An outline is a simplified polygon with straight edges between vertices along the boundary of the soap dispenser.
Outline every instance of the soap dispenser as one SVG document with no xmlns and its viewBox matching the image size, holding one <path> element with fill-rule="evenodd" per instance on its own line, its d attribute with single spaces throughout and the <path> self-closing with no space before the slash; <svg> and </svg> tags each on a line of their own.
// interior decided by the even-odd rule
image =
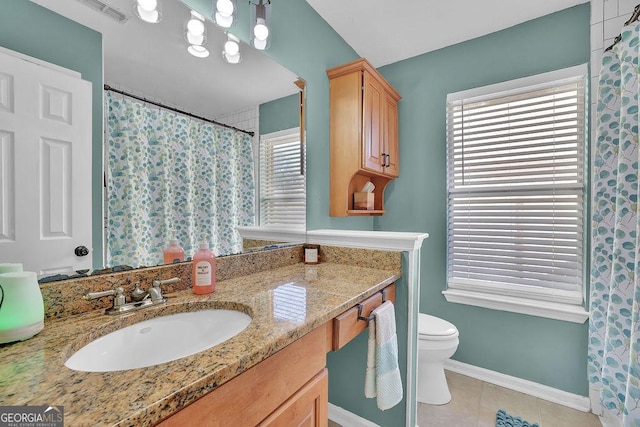
<svg viewBox="0 0 640 427">
<path fill-rule="evenodd" d="M 174 229 L 168 246 L 164 250 L 164 264 L 168 264 L 180 262 L 184 261 L 185 255 L 184 251 L 176 237 L 176 233 Z"/>
<path fill-rule="evenodd" d="M 192 272 L 193 292 L 196 294 L 210 294 L 215 290 L 216 272 L 216 261 L 215 256 L 209 249 L 209 245 L 204 236 L 199 245 L 199 250 L 194 254 L 192 264 Z"/>
</svg>

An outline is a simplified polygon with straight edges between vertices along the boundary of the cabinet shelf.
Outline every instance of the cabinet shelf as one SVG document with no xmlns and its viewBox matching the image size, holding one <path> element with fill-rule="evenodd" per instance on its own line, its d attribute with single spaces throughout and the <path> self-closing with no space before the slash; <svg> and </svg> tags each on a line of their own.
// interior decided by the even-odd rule
<svg viewBox="0 0 640 427">
<path fill-rule="evenodd" d="M 386 213 L 386 210 L 362 210 L 348 209 L 347 212 L 348 215 L 356 216 L 360 215 L 361 216 L 365 216 L 369 215 L 373 216 L 382 215 Z"/>
</svg>

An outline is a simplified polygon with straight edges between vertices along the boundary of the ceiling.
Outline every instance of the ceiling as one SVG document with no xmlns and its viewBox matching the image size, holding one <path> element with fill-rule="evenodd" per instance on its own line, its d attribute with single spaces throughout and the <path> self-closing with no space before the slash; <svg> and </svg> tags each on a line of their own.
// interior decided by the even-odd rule
<svg viewBox="0 0 640 427">
<path fill-rule="evenodd" d="M 105 83 L 114 87 L 207 117 L 215 118 L 294 93 L 298 90 L 292 83 L 298 77 L 262 53 L 245 45 L 241 49 L 243 61 L 236 65 L 226 64 L 220 56 L 225 37 L 223 32 L 211 22 L 207 23 L 208 39 L 206 45 L 212 53 L 208 58 L 200 59 L 187 54 L 183 27 L 189 15 L 189 8 L 178 0 L 164 0 L 163 5 L 163 20 L 157 24 L 144 23 L 133 14 L 132 0 L 100 0 L 128 16 L 126 23 L 119 23 L 87 6 L 88 0 L 31 0 L 36 3 L 102 33 L 103 37 Z M 378 67 L 509 27 L 589 0 L 440 0 L 306 0 L 358 54 Z"/>
<path fill-rule="evenodd" d="M 187 44 L 183 36 L 183 27 L 190 14 L 190 9 L 179 0 L 165 0 L 162 4 L 162 21 L 156 24 L 146 23 L 135 17 L 132 0 L 100 0 L 129 17 L 126 22 L 120 23 L 87 6 L 84 0 L 31 0 L 36 3 L 95 30 L 103 33 L 104 75 L 105 83 L 119 89 L 209 118 L 216 118 L 223 114 L 235 112 L 298 92 L 294 82 L 298 77 L 262 53 L 245 45 L 241 46 L 242 62 L 232 65 L 223 61 L 221 53 L 226 36 L 214 23 L 207 22 L 207 47 L 211 53 L 208 58 L 197 58 L 186 52 Z"/>
<path fill-rule="evenodd" d="M 306 0 L 360 56 L 367 58 L 376 68 L 385 65 L 497 31 L 579 4 L 589 2 L 587 0 L 428 0 Z"/>
</svg>

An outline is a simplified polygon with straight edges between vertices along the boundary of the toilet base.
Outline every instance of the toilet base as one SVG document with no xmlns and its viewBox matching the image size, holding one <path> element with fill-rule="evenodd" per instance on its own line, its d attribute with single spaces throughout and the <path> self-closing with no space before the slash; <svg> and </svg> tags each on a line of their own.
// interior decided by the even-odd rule
<svg viewBox="0 0 640 427">
<path fill-rule="evenodd" d="M 423 363 L 418 365 L 417 398 L 418 402 L 436 405 L 442 405 L 451 402 L 451 397 L 444 371 L 444 366 L 443 362 L 433 362 L 429 363 Z"/>
</svg>

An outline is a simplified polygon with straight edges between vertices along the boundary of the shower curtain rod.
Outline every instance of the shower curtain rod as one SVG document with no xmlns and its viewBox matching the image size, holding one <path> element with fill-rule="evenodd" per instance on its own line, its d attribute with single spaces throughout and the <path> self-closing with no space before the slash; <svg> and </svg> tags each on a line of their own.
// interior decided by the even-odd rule
<svg viewBox="0 0 640 427">
<path fill-rule="evenodd" d="M 112 87 L 104 83 L 104 90 L 110 91 L 130 97 L 140 101 L 160 107 L 165 109 L 210 123 L 227 128 L 240 132 L 247 134 L 253 137 L 256 134 L 252 131 L 245 130 L 210 119 L 200 116 L 172 107 L 132 94 Z"/>
<path fill-rule="evenodd" d="M 636 5 L 632 14 L 630 18 L 625 22 L 623 26 L 626 26 L 633 22 L 637 21 L 640 17 L 640 4 L 639 4 L 637 5 Z M 613 42 L 610 46 L 605 49 L 605 53 L 606 52 L 612 49 L 621 39 L 621 34 L 620 34 L 615 37 L 615 38 Z"/>
</svg>

